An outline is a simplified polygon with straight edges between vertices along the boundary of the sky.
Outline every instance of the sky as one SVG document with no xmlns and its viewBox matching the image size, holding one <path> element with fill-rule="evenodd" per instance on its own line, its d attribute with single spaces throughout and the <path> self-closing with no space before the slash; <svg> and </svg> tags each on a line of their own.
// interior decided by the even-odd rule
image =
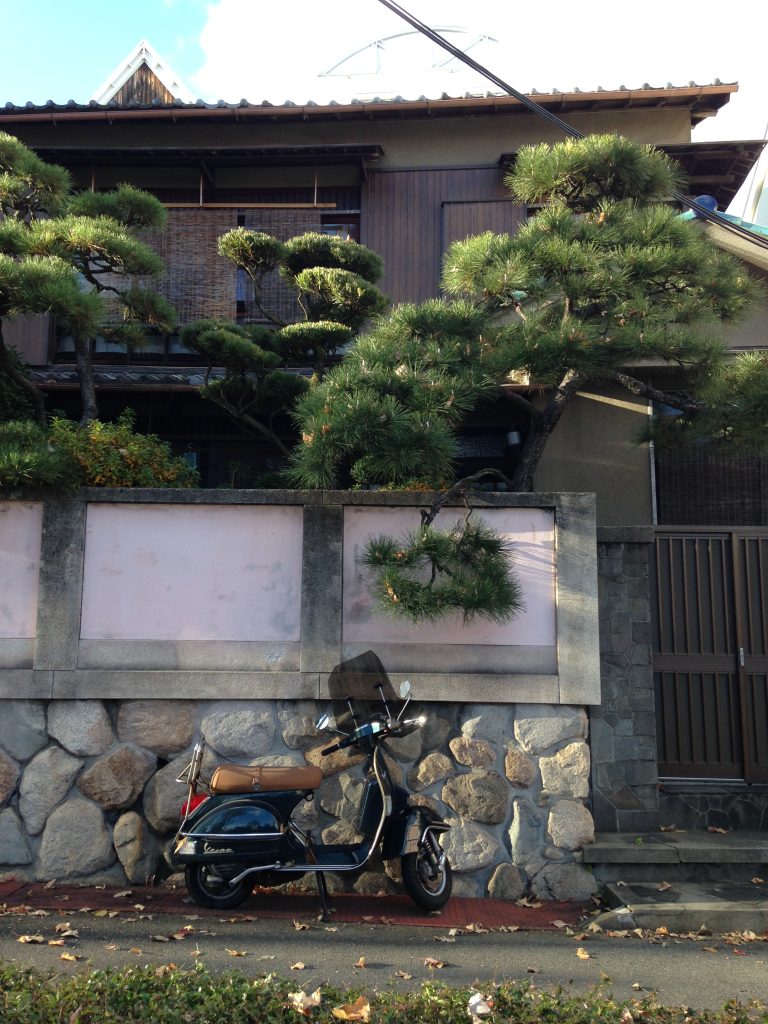
<svg viewBox="0 0 768 1024">
<path fill-rule="evenodd" d="M 433 68 L 447 57 L 411 31 L 409 26 L 376 0 L 130 0 L 122 4 L 87 0 L 0 0 L 5 42 L 0 68 L 0 103 L 88 101 L 142 38 L 146 38 L 196 96 L 208 101 L 324 102 L 376 96 L 460 95 L 494 88 L 474 73 L 456 65 Z M 700 1 L 694 6 L 667 0 L 645 0 L 640 4 L 602 0 L 550 0 L 527 5 L 515 0 L 399 0 L 414 15 L 439 30 L 522 92 L 559 90 L 676 85 L 740 82 L 740 91 L 720 113 L 695 130 L 694 141 L 764 138 L 768 125 L 768 4 L 761 0 Z"/>
</svg>

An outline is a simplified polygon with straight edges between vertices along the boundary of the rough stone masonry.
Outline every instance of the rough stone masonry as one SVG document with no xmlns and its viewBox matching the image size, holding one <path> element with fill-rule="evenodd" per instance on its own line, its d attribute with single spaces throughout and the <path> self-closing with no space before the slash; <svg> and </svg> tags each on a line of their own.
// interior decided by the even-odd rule
<svg viewBox="0 0 768 1024">
<path fill-rule="evenodd" d="M 313 801 L 301 805 L 301 821 L 325 841 L 353 842 L 361 774 L 359 760 L 340 753 L 324 758 L 319 753 L 328 741 L 313 725 L 322 706 L 313 701 L 73 700 L 52 701 L 6 700 L 0 720 L 0 873 L 21 878 L 143 883 L 164 844 L 177 828 L 185 789 L 175 781 L 199 736 L 207 742 L 205 773 L 220 761 L 261 764 L 320 764 L 325 778 Z M 581 863 L 581 848 L 594 840 L 594 825 L 587 803 L 590 769 L 587 714 L 583 708 L 534 704 L 463 704 L 442 702 L 427 705 L 428 722 L 422 730 L 388 745 L 394 776 L 412 791 L 414 800 L 434 807 L 453 826 L 443 841 L 454 870 L 455 894 L 515 899 L 528 895 L 544 900 L 587 900 L 598 886 Z M 334 887 L 368 893 L 398 891 L 398 864 L 378 862 L 353 883 L 341 875 L 330 879 Z"/>
</svg>

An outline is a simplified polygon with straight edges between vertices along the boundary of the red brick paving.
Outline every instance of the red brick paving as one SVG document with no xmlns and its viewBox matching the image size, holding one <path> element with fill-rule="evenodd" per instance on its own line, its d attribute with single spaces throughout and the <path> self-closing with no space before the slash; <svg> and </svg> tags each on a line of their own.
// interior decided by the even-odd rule
<svg viewBox="0 0 768 1024">
<path fill-rule="evenodd" d="M 217 917 L 283 919 L 316 918 L 319 912 L 319 898 L 314 894 L 289 895 L 269 892 L 257 892 L 245 903 L 233 911 L 208 910 L 193 903 L 183 888 L 131 886 L 129 896 L 118 897 L 115 893 L 128 891 L 123 889 L 57 884 L 48 888 L 45 884 L 11 880 L 0 883 L 0 909 L 8 913 L 23 912 L 23 908 L 42 909 L 67 915 L 87 908 L 92 911 L 104 909 L 135 913 L 135 904 L 141 904 L 148 913 L 197 914 Z M 554 930 L 553 921 L 576 925 L 587 909 L 581 904 L 546 902 L 537 907 L 520 906 L 512 901 L 452 897 L 438 915 L 425 914 L 406 896 L 361 896 L 344 894 L 331 897 L 336 922 L 367 922 L 426 927 L 463 927 L 472 922 L 487 928 L 514 927 L 523 930 Z"/>
</svg>

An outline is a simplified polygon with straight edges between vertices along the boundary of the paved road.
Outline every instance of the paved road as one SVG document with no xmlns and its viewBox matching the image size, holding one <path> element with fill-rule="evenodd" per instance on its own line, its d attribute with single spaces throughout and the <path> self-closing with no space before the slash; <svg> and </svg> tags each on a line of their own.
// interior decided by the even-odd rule
<svg viewBox="0 0 768 1024">
<path fill-rule="evenodd" d="M 361 986 L 370 992 L 377 988 L 412 988 L 429 979 L 460 986 L 479 980 L 527 979 L 542 987 L 560 986 L 584 992 L 609 977 L 608 987 L 620 999 L 656 992 L 663 1004 L 717 1009 L 730 998 L 768 1000 L 768 942 L 754 942 L 736 947 L 716 937 L 698 941 L 668 939 L 665 945 L 635 938 L 611 938 L 600 934 L 579 941 L 560 932 L 493 932 L 458 936 L 453 942 L 442 942 L 449 930 L 372 924 L 313 925 L 300 931 L 288 920 L 253 919 L 234 923 L 215 917 L 158 914 L 150 918 L 96 917 L 87 913 L 48 916 L 8 915 L 0 917 L 0 958 L 61 973 L 95 967 L 174 963 L 183 968 L 199 962 L 214 971 L 236 969 L 252 976 L 271 971 L 296 980 L 296 987 L 309 992 L 319 985 Z M 48 940 L 59 938 L 54 927 L 68 922 L 79 934 L 65 939 L 65 947 L 47 945 Z M 45 945 L 20 944 L 19 935 L 42 934 Z M 169 937 L 187 928 L 186 938 L 160 942 L 151 936 Z M 441 969 L 424 965 L 428 956 L 445 964 Z M 61 960 L 62 952 L 83 958 L 75 961 Z M 579 947 L 591 954 L 587 960 L 576 955 Z M 304 963 L 302 970 L 291 971 L 291 964 Z M 366 966 L 354 967 L 362 956 Z M 227 949 L 247 955 L 235 957 Z M 412 975 L 408 980 L 396 972 Z"/>
</svg>

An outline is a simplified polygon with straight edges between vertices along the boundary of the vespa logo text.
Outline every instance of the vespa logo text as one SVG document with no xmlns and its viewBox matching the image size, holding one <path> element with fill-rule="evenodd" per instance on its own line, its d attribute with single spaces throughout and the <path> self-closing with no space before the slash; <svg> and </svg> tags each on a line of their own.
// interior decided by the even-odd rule
<svg viewBox="0 0 768 1024">
<path fill-rule="evenodd" d="M 226 848 L 217 846 L 206 842 L 203 847 L 204 853 L 211 854 L 234 854 L 234 850 L 230 848 Z"/>
</svg>

